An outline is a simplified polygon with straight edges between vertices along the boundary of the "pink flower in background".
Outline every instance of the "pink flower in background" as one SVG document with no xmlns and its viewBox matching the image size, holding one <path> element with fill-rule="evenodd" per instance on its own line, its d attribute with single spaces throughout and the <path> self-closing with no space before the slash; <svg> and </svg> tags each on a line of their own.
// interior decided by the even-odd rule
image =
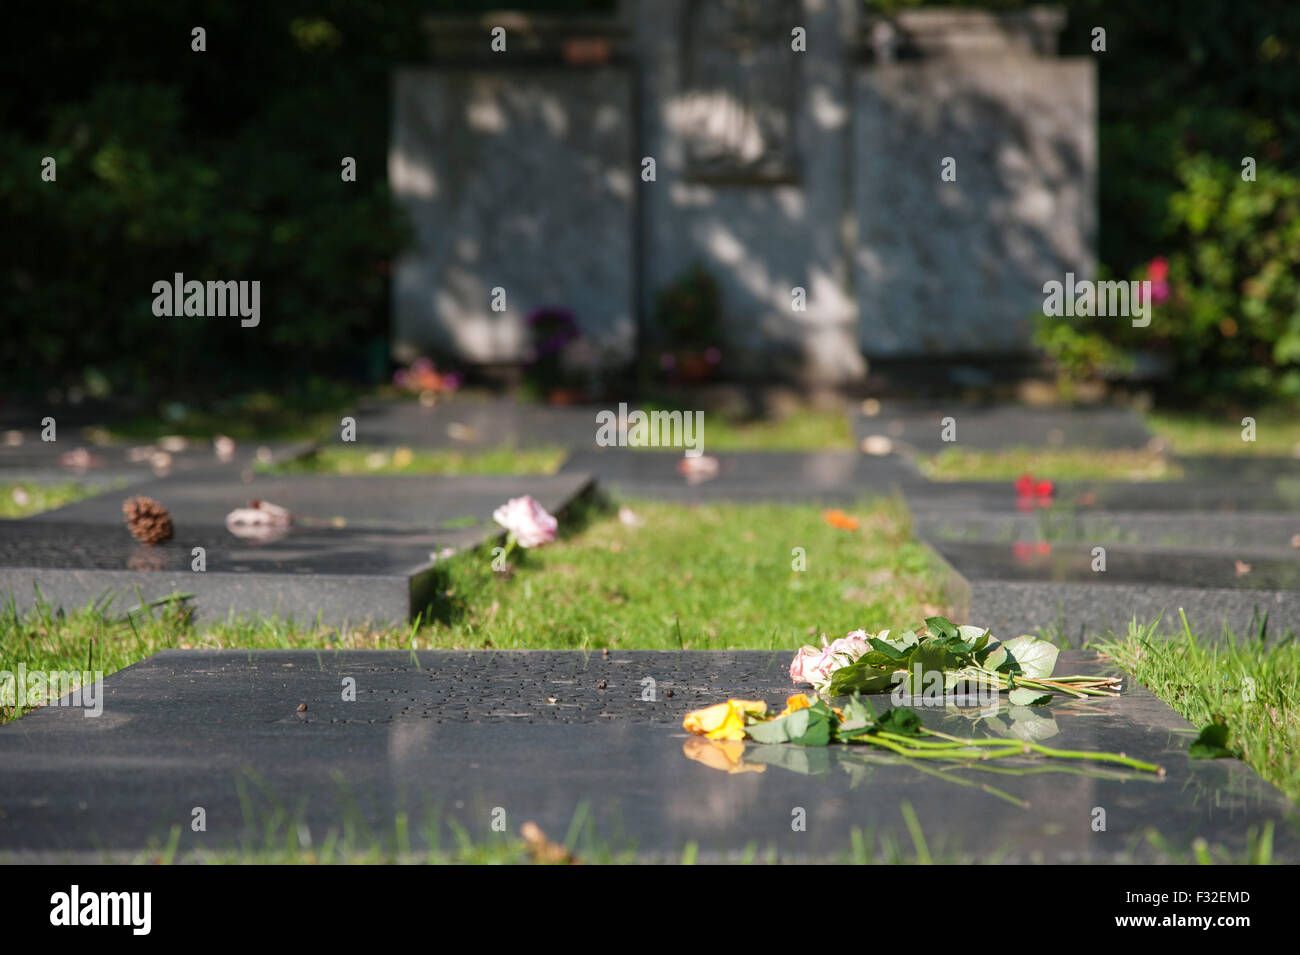
<svg viewBox="0 0 1300 955">
<path fill-rule="evenodd" d="M 1167 259 L 1162 256 L 1157 256 L 1151 260 L 1147 267 L 1147 274 L 1146 281 L 1151 282 L 1151 297 L 1153 304 L 1162 304 L 1169 299 L 1170 292 L 1168 277 L 1169 268 Z M 1139 302 L 1144 296 L 1144 285 L 1138 285 Z"/>
<path fill-rule="evenodd" d="M 402 390 L 431 395 L 456 392 L 461 384 L 461 376 L 454 373 L 439 373 L 430 359 L 422 357 L 415 360 L 409 367 L 396 369 L 392 379 L 394 387 Z"/>
<path fill-rule="evenodd" d="M 529 548 L 542 545 L 555 539 L 558 526 L 556 518 L 551 515 L 530 495 L 512 499 L 494 511 L 493 520 L 511 533 L 520 547 Z"/>
</svg>

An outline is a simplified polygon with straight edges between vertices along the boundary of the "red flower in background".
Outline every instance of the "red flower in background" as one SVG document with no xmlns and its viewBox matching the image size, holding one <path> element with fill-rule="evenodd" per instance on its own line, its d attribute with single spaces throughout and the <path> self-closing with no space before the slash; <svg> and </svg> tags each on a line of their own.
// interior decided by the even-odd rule
<svg viewBox="0 0 1300 955">
<path fill-rule="evenodd" d="M 1031 497 L 1048 498 L 1054 494 L 1055 488 L 1054 483 L 1049 480 L 1038 480 L 1030 473 L 1025 473 L 1016 480 L 1014 485 L 1017 496 L 1027 498 Z"/>
</svg>

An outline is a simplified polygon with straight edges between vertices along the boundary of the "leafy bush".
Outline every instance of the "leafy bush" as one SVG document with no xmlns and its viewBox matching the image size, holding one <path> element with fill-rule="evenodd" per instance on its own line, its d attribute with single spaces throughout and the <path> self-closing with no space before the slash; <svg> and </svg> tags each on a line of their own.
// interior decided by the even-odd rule
<svg viewBox="0 0 1300 955">
<path fill-rule="evenodd" d="M 1131 278 L 1153 280 L 1152 320 L 1148 327 L 1134 328 L 1129 322 L 1111 317 L 1040 319 L 1036 339 L 1069 374 L 1079 378 L 1133 367 L 1127 350 L 1152 352 L 1166 360 L 1170 372 L 1168 389 L 1180 397 L 1198 396 L 1210 402 L 1300 398 L 1300 176 L 1267 165 L 1258 166 L 1256 181 L 1243 181 L 1239 165 L 1201 153 L 1185 155 L 1176 164 L 1176 189 L 1168 199 L 1168 258 L 1157 257 L 1145 268 L 1131 272 Z"/>
</svg>

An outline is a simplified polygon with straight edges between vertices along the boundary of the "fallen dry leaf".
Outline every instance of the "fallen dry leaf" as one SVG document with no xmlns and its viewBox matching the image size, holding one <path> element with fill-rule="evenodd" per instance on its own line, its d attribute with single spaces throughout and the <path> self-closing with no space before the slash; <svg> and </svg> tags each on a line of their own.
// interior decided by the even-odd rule
<svg viewBox="0 0 1300 955">
<path fill-rule="evenodd" d="M 555 864 L 566 865 L 581 864 L 577 858 L 562 845 L 550 841 L 544 832 L 533 821 L 527 821 L 521 827 L 520 833 L 535 862 L 539 864 Z"/>
</svg>

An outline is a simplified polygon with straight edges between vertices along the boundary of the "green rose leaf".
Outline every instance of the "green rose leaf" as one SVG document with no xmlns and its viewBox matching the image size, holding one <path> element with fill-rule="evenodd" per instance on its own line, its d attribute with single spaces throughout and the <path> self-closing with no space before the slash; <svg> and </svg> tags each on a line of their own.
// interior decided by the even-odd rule
<svg viewBox="0 0 1300 955">
<path fill-rule="evenodd" d="M 899 735 L 912 736 L 920 736 L 922 723 L 918 714 L 912 709 L 905 707 L 896 707 L 888 710 L 879 717 L 877 723 L 879 728 Z"/>
<path fill-rule="evenodd" d="M 872 636 L 869 641 L 871 645 L 881 655 L 892 661 L 902 661 L 906 655 L 902 648 L 897 648 L 884 640 Z"/>
<path fill-rule="evenodd" d="M 833 672 L 829 689 L 830 695 L 837 696 L 852 693 L 878 693 L 888 691 L 893 684 L 892 674 L 894 667 L 884 670 L 870 666 L 867 661 L 861 660 Z"/>
<path fill-rule="evenodd" d="M 1060 649 L 1049 642 L 1026 634 L 1004 643 L 1005 648 L 1012 654 L 1019 665 L 1023 676 L 1032 679 L 1040 679 L 1050 676 L 1056 664 Z"/>
<path fill-rule="evenodd" d="M 1014 706 L 1033 706 L 1047 704 L 1052 698 L 1052 694 L 1037 690 L 1022 687 L 1018 687 L 1008 692 L 1008 701 Z"/>
<path fill-rule="evenodd" d="M 789 722 L 792 716 L 797 714 L 790 715 L 764 722 L 751 724 L 745 727 L 745 732 L 748 737 L 760 743 L 784 743 L 789 741 Z"/>
<path fill-rule="evenodd" d="M 832 711 L 823 703 L 819 702 L 812 707 L 797 711 L 789 716 L 790 724 L 788 730 L 789 742 L 803 746 L 825 746 L 830 743 Z M 800 721 L 795 718 L 803 716 Z"/>
<path fill-rule="evenodd" d="M 1013 659 L 1002 643 L 994 643 L 975 653 L 975 659 L 978 664 L 986 669 L 996 672 L 1009 661 Z"/>
<path fill-rule="evenodd" d="M 925 623 L 930 632 L 936 636 L 946 638 L 958 636 L 958 629 L 946 617 L 939 616 L 925 618 Z"/>
<path fill-rule="evenodd" d="M 912 652 L 909 669 L 909 675 L 914 675 L 919 666 L 922 681 L 930 671 L 945 671 L 950 661 L 950 655 L 943 645 L 928 641 L 921 644 Z"/>
</svg>

